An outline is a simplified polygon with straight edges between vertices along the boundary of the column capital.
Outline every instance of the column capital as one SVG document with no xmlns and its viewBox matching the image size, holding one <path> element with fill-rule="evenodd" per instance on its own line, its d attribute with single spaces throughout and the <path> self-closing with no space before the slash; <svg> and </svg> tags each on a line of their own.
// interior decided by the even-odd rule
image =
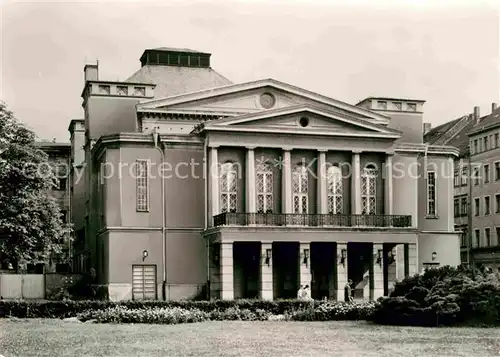
<svg viewBox="0 0 500 357">
<path fill-rule="evenodd" d="M 293 150 L 294 149 L 289 147 L 285 147 L 281 149 L 284 150 L 282 151 L 289 152 Z"/>
<path fill-rule="evenodd" d="M 359 149 L 355 149 L 351 150 L 352 152 L 352 154 L 358 154 L 358 155 L 362 153 L 363 151 Z"/>
<path fill-rule="evenodd" d="M 316 150 L 320 153 L 326 153 L 330 150 L 326 149 L 318 149 Z"/>
<path fill-rule="evenodd" d="M 246 149 L 249 150 L 254 150 L 258 147 L 254 146 L 246 146 Z"/>
<path fill-rule="evenodd" d="M 208 144 L 208 147 L 212 149 L 216 149 L 220 147 L 219 145 L 215 144 Z"/>
<path fill-rule="evenodd" d="M 390 150 L 392 151 L 387 151 L 385 152 L 386 156 L 391 156 L 391 157 L 395 155 L 395 151 Z"/>
</svg>

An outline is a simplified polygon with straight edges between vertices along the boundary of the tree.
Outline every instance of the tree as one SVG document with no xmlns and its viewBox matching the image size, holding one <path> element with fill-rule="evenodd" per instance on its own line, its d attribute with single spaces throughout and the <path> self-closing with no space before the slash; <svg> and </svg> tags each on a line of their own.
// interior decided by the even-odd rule
<svg viewBox="0 0 500 357">
<path fill-rule="evenodd" d="M 4 103 L 0 102 L 0 250 L 3 262 L 7 261 L 15 265 L 22 259 L 27 261 L 44 260 L 50 256 L 60 254 L 61 249 L 57 241 L 67 235 L 68 229 L 62 222 L 60 209 L 55 200 L 50 195 L 50 190 L 55 180 L 55 174 L 48 160 L 48 155 L 39 149 L 35 144 L 35 134 L 17 120 Z"/>
</svg>

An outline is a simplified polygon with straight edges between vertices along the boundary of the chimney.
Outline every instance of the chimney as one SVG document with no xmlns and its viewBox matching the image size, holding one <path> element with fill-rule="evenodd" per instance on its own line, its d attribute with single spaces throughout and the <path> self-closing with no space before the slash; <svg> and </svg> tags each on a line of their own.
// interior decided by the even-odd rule
<svg viewBox="0 0 500 357">
<path fill-rule="evenodd" d="M 423 123 L 423 135 L 426 135 L 432 128 L 432 124 L 430 123 Z"/>
<path fill-rule="evenodd" d="M 475 106 L 474 109 L 474 119 L 476 123 L 478 123 L 480 118 L 480 108 L 479 106 Z"/>
<path fill-rule="evenodd" d="M 494 102 L 492 104 L 492 112 L 493 112 L 498 108 L 498 104 Z"/>
<path fill-rule="evenodd" d="M 98 79 L 98 64 L 86 64 L 84 68 L 84 78 L 85 82 L 90 81 L 97 81 Z"/>
</svg>

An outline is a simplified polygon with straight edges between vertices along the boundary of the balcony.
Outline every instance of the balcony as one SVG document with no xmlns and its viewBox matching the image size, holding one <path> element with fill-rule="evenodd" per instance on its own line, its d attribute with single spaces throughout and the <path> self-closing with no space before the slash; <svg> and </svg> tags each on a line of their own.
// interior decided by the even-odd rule
<svg viewBox="0 0 500 357">
<path fill-rule="evenodd" d="M 324 214 L 287 214 L 265 213 L 247 213 L 225 212 L 214 216 L 214 227 L 227 226 L 290 226 L 295 227 L 299 226 L 312 227 L 384 227 L 407 228 L 412 226 L 410 215 L 364 215 Z"/>
</svg>

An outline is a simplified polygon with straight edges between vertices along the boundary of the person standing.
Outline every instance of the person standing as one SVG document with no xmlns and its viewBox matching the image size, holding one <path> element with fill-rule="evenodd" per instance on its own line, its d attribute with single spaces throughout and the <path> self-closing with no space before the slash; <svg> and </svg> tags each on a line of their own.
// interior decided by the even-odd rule
<svg viewBox="0 0 500 357">
<path fill-rule="evenodd" d="M 302 300 L 303 299 L 304 287 L 301 285 L 297 293 L 297 298 L 298 300 Z"/>
<path fill-rule="evenodd" d="M 351 302 L 353 301 L 352 290 L 352 285 L 353 283 L 351 279 L 349 279 L 345 286 L 345 301 L 347 302 Z"/>
</svg>

